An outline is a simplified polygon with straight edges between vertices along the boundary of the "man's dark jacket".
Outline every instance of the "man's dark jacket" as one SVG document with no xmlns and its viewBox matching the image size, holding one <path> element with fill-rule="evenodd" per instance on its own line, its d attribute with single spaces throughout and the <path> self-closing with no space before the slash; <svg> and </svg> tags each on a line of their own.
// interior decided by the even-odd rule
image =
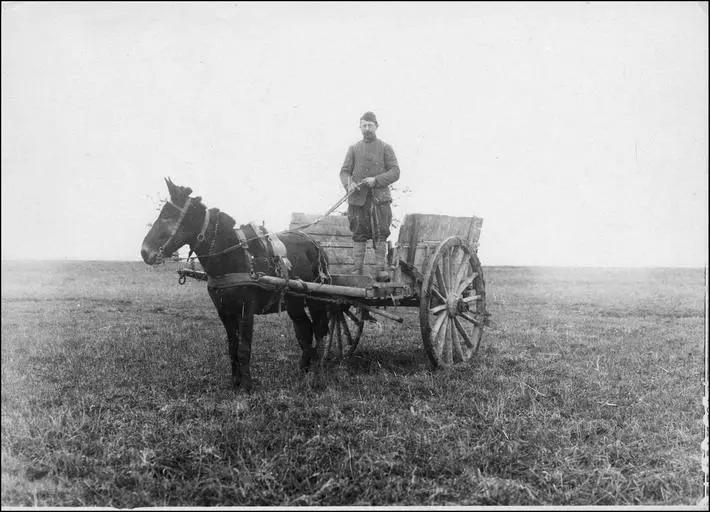
<svg viewBox="0 0 710 512">
<path fill-rule="evenodd" d="M 368 177 L 376 177 L 376 186 L 371 189 L 375 203 L 382 203 L 392 201 L 389 186 L 399 179 L 400 171 L 397 160 L 392 147 L 379 139 L 375 138 L 371 141 L 361 140 L 349 147 L 339 175 L 343 186 L 347 188 L 350 179 L 357 183 Z M 348 201 L 351 206 L 364 206 L 370 188 L 363 186 L 351 195 Z"/>
</svg>

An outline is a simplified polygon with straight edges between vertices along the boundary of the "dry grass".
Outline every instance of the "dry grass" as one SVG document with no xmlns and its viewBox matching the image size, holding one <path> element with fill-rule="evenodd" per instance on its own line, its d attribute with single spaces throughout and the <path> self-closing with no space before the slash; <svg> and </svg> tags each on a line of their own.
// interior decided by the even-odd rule
<svg viewBox="0 0 710 512">
<path fill-rule="evenodd" d="M 485 268 L 489 305 L 498 329 L 487 332 L 477 359 L 445 371 L 430 372 L 421 342 L 416 309 L 402 310 L 406 324 L 384 323 L 382 335 L 368 329 L 354 358 L 330 368 L 321 382 L 297 373 L 298 348 L 286 313 L 257 318 L 252 362 L 261 387 L 250 396 L 230 392 L 226 338 L 202 283 L 190 280 L 180 288 L 172 266 L 151 269 L 140 263 L 2 263 L 2 506 L 321 505 L 555 505 L 694 504 L 703 496 L 701 463 L 704 319 L 704 276 L 702 270 L 632 270 Z"/>
</svg>

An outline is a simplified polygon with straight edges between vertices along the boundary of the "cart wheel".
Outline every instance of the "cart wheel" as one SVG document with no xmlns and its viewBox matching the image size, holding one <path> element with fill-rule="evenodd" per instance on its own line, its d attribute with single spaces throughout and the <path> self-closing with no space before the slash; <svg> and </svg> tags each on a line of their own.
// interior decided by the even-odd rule
<svg viewBox="0 0 710 512">
<path fill-rule="evenodd" d="M 331 355 L 338 359 L 349 356 L 354 352 L 361 337 L 364 326 L 364 314 L 365 312 L 363 308 L 349 305 L 334 305 L 328 309 L 329 333 L 325 346 L 320 355 L 322 363 Z"/>
<path fill-rule="evenodd" d="M 451 237 L 441 243 L 428 263 L 422 283 L 420 305 L 420 326 L 425 349 L 433 367 L 448 366 L 454 363 L 469 360 L 478 349 L 482 335 L 486 316 L 485 301 L 485 284 L 479 259 L 459 237 Z"/>
</svg>

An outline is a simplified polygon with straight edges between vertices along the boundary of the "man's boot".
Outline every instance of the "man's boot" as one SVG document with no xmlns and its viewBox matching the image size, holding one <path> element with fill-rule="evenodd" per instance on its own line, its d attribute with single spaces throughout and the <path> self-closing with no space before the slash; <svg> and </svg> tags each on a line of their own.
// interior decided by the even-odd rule
<svg viewBox="0 0 710 512">
<path fill-rule="evenodd" d="M 375 246 L 376 274 L 375 279 L 379 282 L 390 282 L 389 273 L 387 267 L 387 249 L 388 249 L 386 241 L 378 241 Z"/>
<path fill-rule="evenodd" d="M 355 241 L 353 247 L 353 266 L 352 275 L 364 275 L 364 262 L 366 250 L 366 241 L 359 242 Z"/>
</svg>

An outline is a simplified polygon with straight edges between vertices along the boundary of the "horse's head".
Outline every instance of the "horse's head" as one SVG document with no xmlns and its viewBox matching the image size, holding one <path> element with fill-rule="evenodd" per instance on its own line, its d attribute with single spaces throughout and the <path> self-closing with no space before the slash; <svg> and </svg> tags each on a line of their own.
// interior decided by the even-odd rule
<svg viewBox="0 0 710 512">
<path fill-rule="evenodd" d="M 169 179 L 165 179 L 171 197 L 162 208 L 158 217 L 153 223 L 150 230 L 143 240 L 141 251 L 141 255 L 146 264 L 152 265 L 161 263 L 165 257 L 170 255 L 186 244 L 193 242 L 200 231 L 200 227 L 206 208 L 201 202 L 201 197 L 190 198 L 193 189 L 176 185 Z"/>
</svg>

